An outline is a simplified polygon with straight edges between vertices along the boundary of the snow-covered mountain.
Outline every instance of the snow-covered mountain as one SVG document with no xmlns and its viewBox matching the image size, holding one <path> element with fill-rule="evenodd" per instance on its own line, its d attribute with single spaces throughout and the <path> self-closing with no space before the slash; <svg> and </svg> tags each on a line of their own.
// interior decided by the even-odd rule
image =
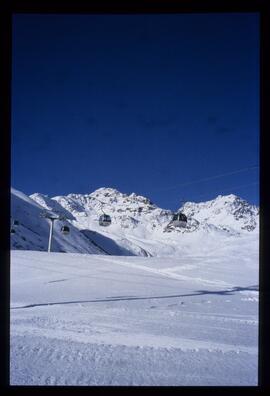
<svg viewBox="0 0 270 396">
<path fill-rule="evenodd" d="M 92 253 L 99 252 L 116 255 L 165 256 L 179 255 L 190 250 L 194 253 L 214 248 L 216 240 L 231 238 L 249 234 L 257 235 L 259 228 L 259 208 L 232 194 L 225 196 L 219 196 L 214 200 L 200 203 L 186 202 L 179 210 L 186 214 L 188 219 L 186 228 L 180 228 L 169 225 L 174 212 L 160 208 L 147 198 L 136 194 L 124 194 L 112 188 L 101 188 L 89 194 L 70 194 L 66 196 L 58 196 L 51 198 L 45 195 L 37 193 L 20 200 L 18 213 L 23 212 L 26 199 L 30 200 L 32 206 L 38 205 L 39 210 L 42 208 L 65 216 L 72 229 L 69 236 L 62 236 L 60 232 L 60 221 L 56 231 L 55 238 L 62 251 L 71 251 L 67 241 L 79 251 L 85 253 L 89 245 Z M 112 222 L 109 227 L 100 227 L 98 219 L 104 213 L 111 215 Z M 12 247 L 16 249 L 20 248 L 34 249 L 35 241 L 28 247 L 20 241 L 19 246 L 16 233 L 12 238 Z M 38 232 L 40 238 L 44 237 L 44 229 L 36 229 L 38 220 L 28 219 L 33 225 L 33 231 Z M 20 220 L 17 214 L 13 211 L 13 217 Z M 18 192 L 14 195 L 14 189 L 12 195 L 18 200 Z M 41 242 L 36 249 L 41 250 Z M 47 236 L 49 227 L 46 223 Z M 32 215 L 30 210 L 28 217 Z M 37 215 L 33 211 L 33 216 Z M 77 238 L 73 241 L 73 236 Z"/>
<path fill-rule="evenodd" d="M 186 202 L 179 210 L 183 211 L 187 215 L 189 219 L 196 219 L 200 224 L 202 226 L 214 225 L 229 232 L 235 232 L 252 231 L 257 228 L 258 224 L 259 209 L 254 205 L 250 205 L 248 202 L 233 194 L 223 196 L 219 195 L 216 199 L 210 201 L 199 203 Z"/>
</svg>

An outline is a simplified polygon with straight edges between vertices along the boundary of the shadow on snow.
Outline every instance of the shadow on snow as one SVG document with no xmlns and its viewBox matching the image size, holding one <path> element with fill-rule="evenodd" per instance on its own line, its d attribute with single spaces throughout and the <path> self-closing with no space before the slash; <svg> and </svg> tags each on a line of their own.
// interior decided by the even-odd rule
<svg viewBox="0 0 270 396">
<path fill-rule="evenodd" d="M 136 296 L 123 296 L 107 297 L 103 299 L 85 300 L 79 300 L 59 302 L 32 304 L 27 305 L 18 307 L 13 307 L 10 309 L 21 309 L 37 307 L 41 306 L 64 305 L 68 304 L 91 303 L 104 302 L 121 301 L 142 300 L 161 299 L 186 297 L 206 295 L 212 294 L 213 295 L 232 295 L 237 292 L 248 291 L 258 291 L 259 287 L 256 285 L 252 286 L 246 287 L 235 287 L 225 290 L 210 291 L 208 290 L 199 290 L 194 293 L 186 294 L 182 294 L 159 296 L 148 296 L 144 297 Z"/>
</svg>

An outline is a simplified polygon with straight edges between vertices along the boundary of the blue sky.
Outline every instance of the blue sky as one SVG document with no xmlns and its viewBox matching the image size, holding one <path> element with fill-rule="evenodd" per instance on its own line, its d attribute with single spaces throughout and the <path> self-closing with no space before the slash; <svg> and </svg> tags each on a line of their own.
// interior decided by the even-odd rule
<svg viewBox="0 0 270 396">
<path fill-rule="evenodd" d="M 246 169 L 259 164 L 259 15 L 255 13 L 235 14 L 223 14 L 121 15 L 15 15 L 13 21 L 12 114 L 12 186 L 28 194 L 39 192 L 52 196 L 72 193 L 89 193 L 100 187 L 113 187 L 125 193 L 135 192 L 148 197 L 159 206 L 176 210 L 181 200 L 204 201 L 222 194 L 234 193 L 255 204 L 259 203 L 258 169 Z M 224 176 L 207 180 L 218 175 Z"/>
</svg>

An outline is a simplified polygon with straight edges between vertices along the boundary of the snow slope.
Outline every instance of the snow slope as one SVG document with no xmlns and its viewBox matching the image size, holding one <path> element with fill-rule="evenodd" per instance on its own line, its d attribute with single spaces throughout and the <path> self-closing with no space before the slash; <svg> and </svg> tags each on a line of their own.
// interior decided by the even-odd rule
<svg viewBox="0 0 270 396">
<path fill-rule="evenodd" d="M 38 250 L 42 251 L 47 250 L 48 246 L 49 231 L 50 227 L 49 220 L 40 216 L 44 209 L 40 204 L 16 189 L 12 188 L 11 191 L 11 208 L 12 218 L 18 220 L 20 224 L 15 228 L 15 233 L 11 235 L 11 249 L 19 249 Z M 66 236 L 62 235 L 60 230 L 62 225 L 67 224 L 61 221 L 56 221 L 54 227 L 54 232 L 52 246 L 53 251 L 90 253 L 97 254 L 105 254 L 93 244 L 75 227 L 69 222 L 70 231 L 70 235 Z"/>
<path fill-rule="evenodd" d="M 241 238 L 241 243 L 234 237 L 217 248 L 196 254 L 190 251 L 179 257 L 125 257 L 102 255 L 52 253 L 15 250 L 11 251 L 11 341 L 10 380 L 12 385 L 151 385 L 155 386 L 208 385 L 257 385 L 258 353 L 258 242 L 251 232 Z"/>
</svg>

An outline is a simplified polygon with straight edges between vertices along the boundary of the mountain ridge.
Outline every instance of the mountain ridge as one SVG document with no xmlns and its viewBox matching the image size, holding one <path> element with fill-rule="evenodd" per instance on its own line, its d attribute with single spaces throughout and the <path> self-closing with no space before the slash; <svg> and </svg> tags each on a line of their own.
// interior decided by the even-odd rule
<svg viewBox="0 0 270 396">
<path fill-rule="evenodd" d="M 204 249 L 202 242 L 207 245 L 216 238 L 242 237 L 242 235 L 257 234 L 259 229 L 259 208 L 233 194 L 224 196 L 220 195 L 212 200 L 198 203 L 192 202 L 186 202 L 179 208 L 188 218 L 186 229 L 172 226 L 168 227 L 173 214 L 171 210 L 158 207 L 148 198 L 135 193 L 125 194 L 113 188 L 102 187 L 88 194 L 72 194 L 56 196 L 51 198 L 46 195 L 38 193 L 32 194 L 27 198 L 43 209 L 49 210 L 59 215 L 64 215 L 72 229 L 72 236 L 65 237 L 69 244 L 62 242 L 62 251 L 79 251 L 83 253 L 101 254 L 132 255 L 152 256 L 165 254 L 169 255 L 180 254 L 183 249 L 191 249 L 195 250 Z M 103 212 L 111 216 L 112 222 L 109 227 L 101 227 L 98 221 Z M 16 199 L 21 198 L 21 212 L 23 212 L 27 196 L 22 199 L 23 193 L 18 194 L 18 190 L 12 189 L 17 192 Z M 80 244 L 74 247 L 73 235 L 80 240 Z M 61 246 L 61 236 L 58 229 L 56 238 Z M 86 248 L 87 242 L 91 248 Z M 17 248 L 13 242 L 12 247 Z M 22 243 L 23 248 L 28 248 Z M 13 217 L 17 215 L 13 211 Z"/>
</svg>

